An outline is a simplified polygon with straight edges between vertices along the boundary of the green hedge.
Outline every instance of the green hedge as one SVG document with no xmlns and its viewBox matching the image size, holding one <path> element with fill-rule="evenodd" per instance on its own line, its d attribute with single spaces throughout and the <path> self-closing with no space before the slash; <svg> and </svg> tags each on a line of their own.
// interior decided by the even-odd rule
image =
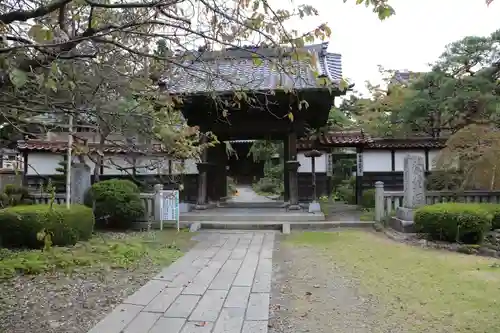
<svg viewBox="0 0 500 333">
<path fill-rule="evenodd" d="M 68 210 L 65 205 L 53 205 L 51 209 L 49 205 L 30 205 L 28 206 L 16 206 L 0 210 L 0 245 L 7 247 L 18 247 L 39 248 L 43 246 L 43 243 L 37 239 L 37 233 L 43 230 L 52 233 L 52 244 L 61 246 L 68 245 L 74 245 L 77 241 L 84 240 L 88 240 L 91 236 L 94 224 L 94 216 L 91 208 L 81 205 L 73 205 Z"/>
<path fill-rule="evenodd" d="M 414 217 L 415 227 L 417 232 L 427 234 L 430 239 L 453 242 L 457 241 L 468 244 L 479 244 L 483 239 L 484 235 L 491 227 L 491 213 L 481 204 L 453 203 L 443 203 L 439 204 L 425 206 L 417 210 Z"/>
<path fill-rule="evenodd" d="M 500 205 L 498 204 L 494 204 L 484 203 L 486 204 L 481 204 L 482 208 L 486 210 L 490 214 L 491 220 L 491 229 L 495 230 L 496 229 L 500 229 Z"/>
<path fill-rule="evenodd" d="M 137 221 L 143 218 L 145 214 L 145 209 L 140 198 L 139 188 L 132 182 L 128 180 L 112 179 L 95 183 L 92 187 L 89 193 L 90 201 L 95 201 L 94 211 L 96 219 L 96 227 L 110 229 L 127 229 L 131 227 L 133 222 Z"/>
</svg>

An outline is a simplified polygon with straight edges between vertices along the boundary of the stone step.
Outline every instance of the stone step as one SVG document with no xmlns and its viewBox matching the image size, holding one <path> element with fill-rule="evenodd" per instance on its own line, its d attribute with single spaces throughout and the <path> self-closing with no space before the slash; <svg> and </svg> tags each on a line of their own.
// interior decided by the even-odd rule
<svg viewBox="0 0 500 333">
<path fill-rule="evenodd" d="M 280 208 L 285 206 L 285 203 L 281 201 L 259 202 L 242 202 L 232 201 L 228 201 L 224 203 L 221 203 L 217 206 L 220 208 L 274 208 Z"/>
<path fill-rule="evenodd" d="M 291 222 L 324 221 L 325 217 L 323 213 L 310 213 L 303 211 L 288 211 L 284 209 L 254 209 L 250 208 L 246 209 L 231 209 L 220 208 L 212 210 L 196 211 L 180 214 L 180 221 L 185 222 L 206 222 L 217 221 L 240 222 L 257 222 L 261 221 L 284 222 Z"/>
<path fill-rule="evenodd" d="M 263 220 L 259 221 L 243 221 L 239 222 L 231 221 L 214 221 L 192 222 L 180 222 L 180 228 L 189 228 L 193 231 L 197 231 L 201 229 L 240 230 L 323 230 L 339 228 L 372 228 L 375 222 L 371 221 L 319 221 L 313 222 L 309 221 L 303 222 L 294 222 L 268 221 Z M 134 225 L 135 229 L 147 229 L 147 222 L 141 222 Z M 174 228 L 176 225 L 170 222 L 164 222 L 164 228 Z M 157 222 L 155 222 L 151 224 L 151 229 L 159 229 L 161 225 Z"/>
</svg>

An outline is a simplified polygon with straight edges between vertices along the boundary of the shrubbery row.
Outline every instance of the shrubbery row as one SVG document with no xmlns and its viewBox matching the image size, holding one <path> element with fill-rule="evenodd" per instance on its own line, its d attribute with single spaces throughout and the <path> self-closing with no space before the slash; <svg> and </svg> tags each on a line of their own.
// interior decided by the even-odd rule
<svg viewBox="0 0 500 333">
<path fill-rule="evenodd" d="M 496 204 L 448 203 L 441 203 L 432 205 L 425 206 L 417 210 L 414 217 L 416 232 L 426 234 L 430 240 L 439 240 L 451 242 L 460 242 L 468 244 L 480 244 L 488 230 L 500 228 L 500 205 Z"/>
<path fill-rule="evenodd" d="M 139 188 L 132 182 L 127 180 L 106 180 L 93 185 L 86 197 L 86 205 L 71 205 L 69 210 L 65 205 L 30 205 L 25 200 L 27 196 L 27 191 L 8 188 L 0 198 L 3 207 L 11 206 L 0 210 L 0 246 L 7 247 L 17 247 L 40 248 L 44 245 L 44 240 L 39 238 L 41 232 L 50 237 L 51 244 L 59 246 L 72 245 L 79 241 L 88 240 L 91 236 L 94 227 L 99 228 L 126 229 L 130 228 L 133 222 L 139 220 L 144 216 L 145 210 L 140 198 Z"/>
</svg>

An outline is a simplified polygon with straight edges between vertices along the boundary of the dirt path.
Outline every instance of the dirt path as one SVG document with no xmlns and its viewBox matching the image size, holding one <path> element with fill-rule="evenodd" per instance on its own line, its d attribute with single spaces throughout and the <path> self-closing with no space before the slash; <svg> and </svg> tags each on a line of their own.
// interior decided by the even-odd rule
<svg viewBox="0 0 500 333">
<path fill-rule="evenodd" d="M 271 309 L 270 333 L 307 332 L 316 333 L 354 333 L 393 332 L 383 328 L 377 323 L 377 313 L 380 307 L 376 299 L 368 295 L 364 295 L 359 292 L 356 282 L 343 274 L 340 268 L 335 266 L 328 257 L 318 254 L 316 249 L 305 247 L 297 247 L 278 241 L 276 245 L 277 249 L 275 253 Z"/>
</svg>

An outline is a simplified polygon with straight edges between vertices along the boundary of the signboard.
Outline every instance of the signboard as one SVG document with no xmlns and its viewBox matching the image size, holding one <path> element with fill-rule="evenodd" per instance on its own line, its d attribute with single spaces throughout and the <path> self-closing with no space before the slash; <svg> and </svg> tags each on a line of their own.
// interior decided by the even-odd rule
<svg viewBox="0 0 500 333">
<path fill-rule="evenodd" d="M 357 153 L 357 176 L 363 176 L 363 154 L 361 153 Z"/>
<path fill-rule="evenodd" d="M 178 232 L 180 228 L 179 221 L 179 190 L 160 190 L 161 202 L 161 214 L 160 229 L 163 230 L 163 221 L 175 221 L 177 225 Z"/>
</svg>

